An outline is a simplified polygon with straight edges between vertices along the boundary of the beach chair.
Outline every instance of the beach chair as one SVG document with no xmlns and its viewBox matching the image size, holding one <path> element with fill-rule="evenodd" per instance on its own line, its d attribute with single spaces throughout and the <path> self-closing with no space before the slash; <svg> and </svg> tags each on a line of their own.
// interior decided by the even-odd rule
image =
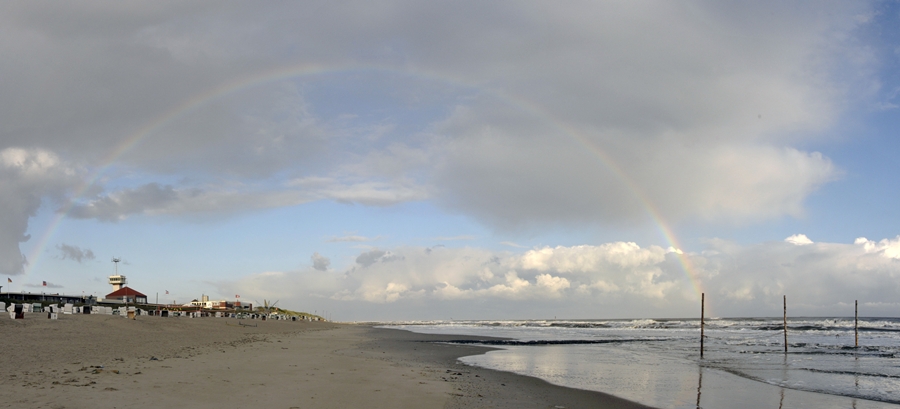
<svg viewBox="0 0 900 409">
<path fill-rule="evenodd" d="M 63 314 L 72 314 L 74 309 L 74 305 L 70 303 L 66 303 L 63 308 Z"/>
</svg>

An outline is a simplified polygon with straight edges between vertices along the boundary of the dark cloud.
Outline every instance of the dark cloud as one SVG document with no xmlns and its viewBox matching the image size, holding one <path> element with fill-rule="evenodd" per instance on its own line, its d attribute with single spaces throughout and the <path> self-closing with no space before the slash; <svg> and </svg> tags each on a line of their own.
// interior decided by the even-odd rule
<svg viewBox="0 0 900 409">
<path fill-rule="evenodd" d="M 311 257 L 313 268 L 320 271 L 327 271 L 331 263 L 330 259 L 322 255 L 317 252 L 315 252 Z"/>
<path fill-rule="evenodd" d="M 0 150 L 0 274 L 16 275 L 23 272 L 23 267 L 27 262 L 19 247 L 19 243 L 28 241 L 31 237 L 27 232 L 29 218 L 33 216 L 45 200 L 59 203 L 67 191 L 77 182 L 80 171 L 66 163 L 53 153 L 38 149 L 5 148 Z"/>
<path fill-rule="evenodd" d="M 164 208 L 178 199 L 179 193 L 171 186 L 162 186 L 156 183 L 150 183 L 135 189 L 124 189 L 96 199 L 86 204 L 79 204 L 72 207 L 69 214 L 75 218 L 93 218 L 103 221 L 115 221 L 120 220 L 131 214 L 142 213 L 150 209 Z M 191 193 L 198 194 L 198 190 Z"/>
<path fill-rule="evenodd" d="M 373 250 L 360 254 L 356 259 L 356 263 L 364 267 L 368 267 L 377 262 L 380 258 L 386 254 L 386 251 L 377 250 Z"/>
<path fill-rule="evenodd" d="M 59 258 L 63 260 L 68 259 L 80 263 L 84 260 L 94 260 L 95 256 L 92 250 L 88 249 L 83 249 L 78 246 L 73 246 L 62 243 L 55 246 L 59 251 L 58 259 Z"/>
</svg>

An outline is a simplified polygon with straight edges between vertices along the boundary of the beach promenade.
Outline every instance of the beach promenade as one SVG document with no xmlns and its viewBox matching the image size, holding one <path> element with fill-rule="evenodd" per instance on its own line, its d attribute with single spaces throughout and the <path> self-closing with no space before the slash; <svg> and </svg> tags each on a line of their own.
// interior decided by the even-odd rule
<svg viewBox="0 0 900 409">
<path fill-rule="evenodd" d="M 25 320 L 0 319 L 0 408 L 140 408 L 163 407 L 219 408 L 535 408 L 640 408 L 645 407 L 600 393 L 558 387 L 533 378 L 461 365 L 455 359 L 460 356 L 486 352 L 483 347 L 422 342 L 440 340 L 442 336 L 415 334 L 403 331 L 323 322 L 256 321 L 221 318 L 167 318 L 140 316 L 135 320 L 105 315 L 66 315 L 57 320 L 47 320 L 40 314 L 29 314 Z"/>
</svg>

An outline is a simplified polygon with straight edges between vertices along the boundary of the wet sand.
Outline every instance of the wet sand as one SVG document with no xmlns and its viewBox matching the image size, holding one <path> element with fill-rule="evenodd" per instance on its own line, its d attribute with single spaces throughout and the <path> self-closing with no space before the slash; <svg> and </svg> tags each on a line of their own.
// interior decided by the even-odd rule
<svg viewBox="0 0 900 409">
<path fill-rule="evenodd" d="M 0 408 L 125 408 L 170 407 L 216 408 L 231 407 L 318 408 L 641 408 L 647 407 L 602 393 L 555 386 L 538 379 L 463 365 L 456 358 L 488 351 L 485 347 L 434 343 L 447 336 L 416 334 L 405 331 L 328 323 L 243 320 L 220 318 L 164 318 L 141 316 L 134 320 L 104 315 L 61 315 L 59 320 L 48 320 L 41 314 L 26 314 L 26 320 L 0 319 Z M 453 339 L 476 339 L 453 335 Z"/>
</svg>

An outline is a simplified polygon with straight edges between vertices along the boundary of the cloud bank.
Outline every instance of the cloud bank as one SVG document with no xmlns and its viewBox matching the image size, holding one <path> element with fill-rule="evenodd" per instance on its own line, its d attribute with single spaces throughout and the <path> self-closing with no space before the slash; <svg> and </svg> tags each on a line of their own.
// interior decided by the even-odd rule
<svg viewBox="0 0 900 409">
<path fill-rule="evenodd" d="M 76 162 L 104 166 L 104 152 L 139 143 L 114 159 L 126 175 L 138 172 L 155 182 L 114 188 L 96 197 L 79 198 L 72 216 L 113 222 L 134 215 L 180 215 L 203 211 L 229 213 L 322 200 L 385 206 L 407 201 L 434 200 L 449 211 L 467 214 L 496 229 L 516 229 L 529 226 L 631 223 L 646 220 L 651 209 L 670 221 L 695 220 L 711 223 L 747 223 L 801 213 L 808 194 L 842 175 L 840 169 L 822 154 L 794 146 L 815 138 L 841 115 L 846 100 L 864 97 L 878 88 L 870 68 L 879 62 L 856 35 L 873 9 L 861 2 L 830 3 L 828 11 L 763 2 L 726 8 L 702 3 L 642 5 L 577 2 L 563 8 L 538 3 L 396 2 L 321 5 L 311 14 L 307 4 L 142 6 L 97 2 L 95 7 L 63 7 L 52 12 L 30 2 L 2 5 L 3 48 L 10 57 L 0 66 L 7 109 L 0 109 L 0 121 L 6 124 L 0 147 L 33 146 Z M 221 91 L 225 85 L 283 69 L 307 66 L 330 75 L 289 74 Z M 330 90 L 358 103 L 337 109 L 320 96 Z M 334 81 L 366 84 L 366 96 L 334 87 Z M 173 175 L 184 176 L 178 186 L 161 182 Z M 219 95 L 190 106 L 198 95 Z"/>
<path fill-rule="evenodd" d="M 351 266 L 327 274 L 320 270 L 262 273 L 238 281 L 218 283 L 222 289 L 254 287 L 258 297 L 282 298 L 287 302 L 304 303 L 312 296 L 318 304 L 327 300 L 344 302 L 344 319 L 439 319 L 452 310 L 457 318 L 508 318 L 561 316 L 587 318 L 692 317 L 699 312 L 698 288 L 706 293 L 708 311 L 717 316 L 774 316 L 780 313 L 782 294 L 788 297 L 791 315 L 810 313 L 844 316 L 852 313 L 853 300 L 859 300 L 867 315 L 893 315 L 900 306 L 894 298 L 900 286 L 900 236 L 876 241 L 860 238 L 851 244 L 811 242 L 800 245 L 786 241 L 744 246 L 715 240 L 701 253 L 685 254 L 655 246 L 644 247 L 628 242 L 535 248 L 522 252 L 496 252 L 472 248 L 432 248 L 406 247 L 362 252 Z M 686 257 L 695 270 L 687 274 L 679 257 Z"/>
</svg>

